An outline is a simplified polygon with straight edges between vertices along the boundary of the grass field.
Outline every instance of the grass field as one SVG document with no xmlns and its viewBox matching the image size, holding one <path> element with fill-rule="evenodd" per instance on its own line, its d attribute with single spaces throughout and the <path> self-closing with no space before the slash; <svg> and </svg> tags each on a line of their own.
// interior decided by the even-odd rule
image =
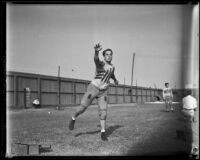
<svg viewBox="0 0 200 160">
<path fill-rule="evenodd" d="M 107 127 L 108 140 L 106 143 L 100 139 L 100 130 L 97 107 L 93 106 L 89 107 L 87 111 L 79 117 L 76 122 L 75 128 L 72 132 L 68 128 L 68 124 L 71 117 L 75 110 L 73 107 L 67 107 L 62 110 L 57 110 L 53 108 L 37 109 L 10 110 L 8 116 L 9 122 L 8 126 L 9 130 L 9 143 L 19 142 L 23 143 L 52 144 L 52 151 L 42 153 L 39 155 L 58 156 L 84 155 L 89 156 L 93 155 L 102 156 L 114 155 L 118 156 L 129 155 L 137 156 L 152 155 L 181 155 L 187 153 L 189 150 L 189 142 L 176 139 L 176 130 L 183 126 L 184 122 L 181 117 L 180 106 L 176 105 L 174 112 L 164 112 L 164 104 L 122 104 L 120 105 L 112 105 L 108 108 Z"/>
</svg>

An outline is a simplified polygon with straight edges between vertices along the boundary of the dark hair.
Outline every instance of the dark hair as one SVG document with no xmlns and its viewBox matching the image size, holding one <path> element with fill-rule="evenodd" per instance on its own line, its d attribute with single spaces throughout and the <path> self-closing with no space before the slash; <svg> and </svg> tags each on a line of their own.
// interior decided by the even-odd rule
<svg viewBox="0 0 200 160">
<path fill-rule="evenodd" d="M 110 51 L 113 56 L 113 51 L 112 50 L 108 48 L 109 49 L 104 50 L 103 52 L 103 56 L 105 56 L 105 52 L 108 51 Z"/>
<path fill-rule="evenodd" d="M 165 83 L 165 86 L 170 83 L 167 83 L 169 82 Z"/>
<path fill-rule="evenodd" d="M 186 96 L 189 95 L 193 94 L 192 93 L 192 90 L 190 89 L 186 89 L 185 94 L 186 92 Z"/>
</svg>

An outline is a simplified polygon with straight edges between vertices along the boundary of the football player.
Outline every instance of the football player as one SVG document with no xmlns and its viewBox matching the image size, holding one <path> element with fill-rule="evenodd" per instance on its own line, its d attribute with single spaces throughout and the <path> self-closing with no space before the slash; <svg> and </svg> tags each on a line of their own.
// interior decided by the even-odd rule
<svg viewBox="0 0 200 160">
<path fill-rule="evenodd" d="M 73 131 L 75 123 L 77 117 L 85 111 L 95 98 L 97 99 L 99 116 L 101 129 L 101 139 L 105 141 L 107 141 L 106 130 L 105 132 L 106 127 L 107 107 L 108 100 L 107 93 L 111 77 L 113 79 L 116 85 L 118 84 L 118 80 L 116 78 L 114 73 L 115 69 L 115 68 L 111 62 L 112 60 L 113 55 L 113 51 L 111 49 L 107 49 L 103 51 L 103 55 L 104 59 L 103 61 L 99 59 L 99 53 L 102 49 L 100 43 L 96 44 L 94 48 L 95 52 L 94 56 L 94 60 L 96 67 L 95 77 L 94 78 L 88 86 L 86 91 L 81 101 L 80 108 L 79 106 L 77 110 L 72 117 L 69 124 L 69 129 Z"/>
<path fill-rule="evenodd" d="M 169 83 L 165 83 L 165 88 L 163 90 L 163 98 L 165 102 L 166 111 L 169 112 L 171 110 L 173 113 L 172 99 L 173 101 L 173 94 L 172 90 L 169 86 Z"/>
</svg>

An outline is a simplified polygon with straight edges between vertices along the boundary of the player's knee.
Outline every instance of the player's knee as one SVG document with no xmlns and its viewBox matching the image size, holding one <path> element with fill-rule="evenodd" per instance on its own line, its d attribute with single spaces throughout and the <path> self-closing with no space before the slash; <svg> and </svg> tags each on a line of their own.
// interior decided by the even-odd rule
<svg viewBox="0 0 200 160">
<path fill-rule="evenodd" d="M 100 110 L 99 112 L 99 116 L 100 120 L 106 120 L 107 116 L 107 111 L 105 110 Z"/>
</svg>

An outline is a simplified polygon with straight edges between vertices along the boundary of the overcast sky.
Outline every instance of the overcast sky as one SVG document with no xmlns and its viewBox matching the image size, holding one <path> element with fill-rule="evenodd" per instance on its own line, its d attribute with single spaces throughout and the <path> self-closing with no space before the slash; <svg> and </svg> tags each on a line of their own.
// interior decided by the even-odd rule
<svg viewBox="0 0 200 160">
<path fill-rule="evenodd" d="M 181 65 L 182 59 L 182 54 L 183 14 L 181 5 L 32 5 L 15 5 L 9 4 L 7 8 L 7 70 L 41 74 L 57 76 L 58 72 L 58 66 L 61 65 L 61 77 L 66 77 L 90 80 L 94 77 L 95 67 L 93 59 L 94 51 L 94 44 L 100 42 L 102 45 L 103 49 L 110 48 L 114 51 L 113 59 L 113 63 L 116 69 L 115 74 L 121 84 L 131 85 L 131 77 L 132 57 L 135 52 L 133 83 L 135 85 L 137 79 L 137 85 L 145 87 L 154 87 L 163 88 L 165 82 L 170 82 L 172 87 L 180 88 L 182 67 Z M 101 52 L 99 58 L 103 58 Z"/>
</svg>

